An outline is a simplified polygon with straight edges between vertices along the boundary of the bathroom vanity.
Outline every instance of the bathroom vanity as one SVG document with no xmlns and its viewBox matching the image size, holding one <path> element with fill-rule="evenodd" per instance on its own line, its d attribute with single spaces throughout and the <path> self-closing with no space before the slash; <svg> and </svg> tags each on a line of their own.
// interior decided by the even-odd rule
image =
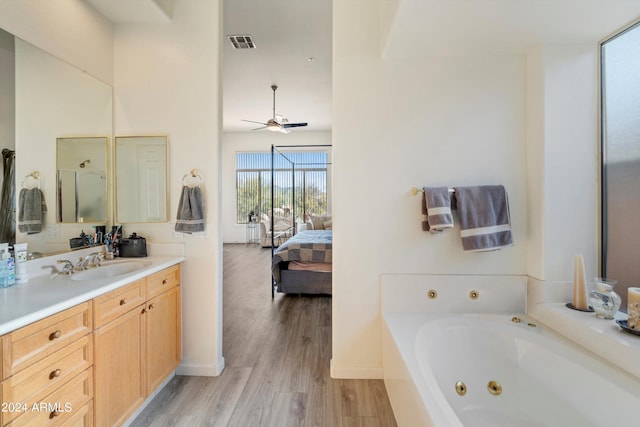
<svg viewBox="0 0 640 427">
<path fill-rule="evenodd" d="M 86 425 L 112 426 L 123 425 L 174 371 L 181 360 L 181 263 L 185 258 L 172 256 L 146 257 L 144 262 L 117 260 L 88 271 L 97 274 L 80 275 L 44 275 L 31 278 L 28 283 L 3 290 L 0 294 L 0 376 L 2 380 L 0 426 Z"/>
</svg>

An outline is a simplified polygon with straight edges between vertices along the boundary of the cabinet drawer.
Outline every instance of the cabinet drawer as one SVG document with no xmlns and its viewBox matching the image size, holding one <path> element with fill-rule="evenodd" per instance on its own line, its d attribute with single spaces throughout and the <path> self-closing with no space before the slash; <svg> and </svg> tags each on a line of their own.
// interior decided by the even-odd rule
<svg viewBox="0 0 640 427">
<path fill-rule="evenodd" d="M 92 427 L 94 424 L 94 410 L 93 399 L 77 410 L 74 409 L 69 418 L 64 421 L 59 427 Z"/>
<path fill-rule="evenodd" d="M 147 277 L 147 298 L 150 299 L 164 292 L 172 287 L 180 284 L 181 277 L 180 267 L 179 265 L 175 265 L 159 272 L 153 274 Z"/>
<path fill-rule="evenodd" d="M 2 393 L 4 401 L 11 402 L 41 401 L 46 396 L 83 371 L 90 367 L 93 363 L 93 341 L 91 335 L 87 335 L 40 361 L 13 375 L 2 384 Z M 7 414 L 6 421 L 16 418 L 11 414 Z"/>
<path fill-rule="evenodd" d="M 71 421 L 76 415 L 76 411 L 86 411 L 85 406 L 92 401 L 93 391 L 93 375 L 92 368 L 88 368 L 65 384 L 40 400 L 24 402 L 25 411 L 19 414 L 10 422 L 5 426 L 10 427 L 32 427 L 55 426 L 62 426 Z"/>
<path fill-rule="evenodd" d="M 3 378 L 7 378 L 25 368 L 41 360 L 81 337 L 90 333 L 93 328 L 92 319 L 91 300 L 38 321 L 5 335 L 3 342 Z"/>
<path fill-rule="evenodd" d="M 110 292 L 104 295 L 94 298 L 95 327 L 98 328 L 141 304 L 145 302 L 145 278 L 137 281 Z"/>
</svg>

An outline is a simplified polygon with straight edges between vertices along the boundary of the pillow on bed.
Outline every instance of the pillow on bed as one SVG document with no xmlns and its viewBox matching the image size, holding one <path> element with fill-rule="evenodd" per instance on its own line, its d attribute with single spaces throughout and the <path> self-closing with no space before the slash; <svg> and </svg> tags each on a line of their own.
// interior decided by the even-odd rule
<svg viewBox="0 0 640 427">
<path fill-rule="evenodd" d="M 329 216 L 323 216 L 311 215 L 311 220 L 313 224 L 313 229 L 317 230 L 321 230 L 324 229 L 323 223 L 326 221 L 331 219 L 331 217 Z"/>
<path fill-rule="evenodd" d="M 332 228 L 332 219 L 326 220 L 328 221 L 323 222 L 323 226 L 325 230 L 331 230 Z"/>
</svg>

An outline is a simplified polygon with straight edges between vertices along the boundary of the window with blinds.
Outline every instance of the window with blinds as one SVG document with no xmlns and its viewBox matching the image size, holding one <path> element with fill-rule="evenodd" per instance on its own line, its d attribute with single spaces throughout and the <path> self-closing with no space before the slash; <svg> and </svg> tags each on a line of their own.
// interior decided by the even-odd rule
<svg viewBox="0 0 640 427">
<path fill-rule="evenodd" d="M 301 220 L 307 215 L 328 215 L 328 188 L 327 181 L 328 153 L 324 151 L 297 151 L 282 153 L 273 157 L 274 166 L 273 176 L 274 184 L 274 208 L 284 212 L 289 212 L 295 204 L 295 218 Z M 237 224 L 244 224 L 250 221 L 253 216 L 258 222 L 262 213 L 266 214 L 271 211 L 271 166 L 272 158 L 270 152 L 245 152 L 236 154 L 236 191 L 237 197 L 236 220 Z"/>
</svg>

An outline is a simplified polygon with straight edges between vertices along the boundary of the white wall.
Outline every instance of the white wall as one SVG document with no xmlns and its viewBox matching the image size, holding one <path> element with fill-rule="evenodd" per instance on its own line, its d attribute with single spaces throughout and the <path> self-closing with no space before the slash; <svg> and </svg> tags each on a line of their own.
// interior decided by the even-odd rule
<svg viewBox="0 0 640 427">
<path fill-rule="evenodd" d="M 597 57 L 595 45 L 546 45 L 531 49 L 527 56 L 527 154 L 529 219 L 528 230 L 528 275 L 540 280 L 555 281 L 572 281 L 574 256 L 578 251 L 584 255 L 587 277 L 596 277 L 598 270 L 598 179 L 597 102 Z"/>
<path fill-rule="evenodd" d="M 113 42 L 111 22 L 82 0 L 60 0 L 52 1 L 30 0 L 0 1 L 0 27 L 22 39 L 108 83 L 113 81 Z"/>
<path fill-rule="evenodd" d="M 178 372 L 193 375 L 218 375 L 225 364 L 222 355 L 222 251 L 221 221 L 218 208 L 221 204 L 221 145 L 219 131 L 221 122 L 220 67 L 221 1 L 179 0 L 175 4 L 172 22 L 167 24 L 123 24 L 115 26 L 114 83 L 115 135 L 167 135 L 169 142 L 169 193 L 170 223 L 124 225 L 125 234 L 135 231 L 154 242 L 184 242 L 186 261 L 184 265 L 182 295 L 183 317 L 183 360 Z M 173 232 L 183 176 L 194 168 L 198 169 L 204 179 L 203 188 L 206 194 L 207 233 L 188 235 Z"/>
<path fill-rule="evenodd" d="M 340 377 L 379 377 L 381 373 L 381 325 L 379 311 L 379 280 L 382 273 L 449 274 L 526 274 L 526 254 L 527 194 L 525 169 L 526 127 L 526 63 L 524 55 L 463 58 L 437 58 L 413 61 L 381 60 L 378 45 L 369 41 L 379 39 L 378 9 L 365 1 L 334 2 L 334 153 L 334 253 L 332 375 Z M 508 189 L 515 246 L 497 252 L 469 253 L 462 252 L 458 228 L 437 236 L 420 231 L 420 197 L 409 194 L 412 186 L 437 185 L 460 185 L 503 184 Z"/>
<path fill-rule="evenodd" d="M 598 191 L 599 187 L 597 125 L 597 63 L 596 46 L 572 45 L 550 45 L 544 47 L 544 73 L 545 123 L 544 132 L 545 146 L 544 191 L 545 241 L 544 262 L 545 280 L 555 281 L 572 280 L 574 255 L 580 251 L 584 256 L 587 279 L 597 275 L 598 249 Z"/>
<path fill-rule="evenodd" d="M 237 152 L 270 152 L 272 145 L 331 145 L 331 132 L 293 131 L 289 134 L 285 134 L 265 131 L 261 132 L 227 132 L 223 134 L 222 175 L 223 200 L 222 207 L 223 231 L 223 239 L 225 243 L 246 243 L 246 230 L 245 225 L 236 223 L 236 171 L 235 156 Z"/>
</svg>

